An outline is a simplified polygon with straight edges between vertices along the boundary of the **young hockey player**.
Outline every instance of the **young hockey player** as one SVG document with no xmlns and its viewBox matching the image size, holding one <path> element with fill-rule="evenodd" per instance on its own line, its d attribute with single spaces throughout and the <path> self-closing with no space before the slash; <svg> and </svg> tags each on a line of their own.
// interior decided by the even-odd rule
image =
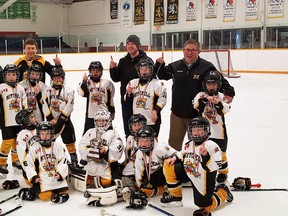
<svg viewBox="0 0 288 216">
<path fill-rule="evenodd" d="M 114 103 L 113 101 L 115 90 L 113 83 L 110 80 L 102 79 L 103 67 L 100 61 L 92 61 L 89 66 L 88 71 L 89 69 L 89 75 L 84 74 L 82 82 L 78 88 L 78 94 L 83 97 L 87 98 L 86 112 L 85 119 L 85 123 L 83 135 L 85 134 L 87 130 L 94 127 L 94 117 L 97 111 L 101 109 L 104 109 L 110 112 L 113 120 L 114 119 L 115 111 Z"/>
<path fill-rule="evenodd" d="M 23 176 L 26 182 L 29 186 L 32 186 L 28 180 L 27 177 L 26 172 L 26 168 L 24 164 L 25 160 L 26 162 L 26 157 L 28 153 L 30 146 L 32 146 L 37 140 L 36 132 L 36 128 L 38 124 L 35 116 L 33 110 L 29 109 L 24 109 L 17 113 L 17 114 L 15 118 L 16 122 L 20 125 L 22 130 L 18 133 L 17 138 L 17 144 L 16 149 L 17 147 L 17 152 L 23 171 Z"/>
<path fill-rule="evenodd" d="M 94 118 L 95 123 L 95 127 L 88 130 L 84 135 L 80 141 L 79 146 L 79 151 L 82 161 L 86 161 L 86 165 L 84 167 L 88 174 L 86 185 L 90 186 L 93 180 L 96 187 L 98 182 L 94 179 L 100 179 L 100 185 L 98 186 L 108 187 L 114 184 L 114 179 L 119 178 L 118 167 L 118 161 L 121 157 L 124 149 L 124 146 L 120 137 L 111 128 L 111 124 L 112 120 L 109 112 L 105 110 L 98 110 Z"/>
<path fill-rule="evenodd" d="M 68 161 L 67 156 L 64 149 L 62 145 L 58 143 L 53 141 L 54 139 L 55 131 L 53 125 L 49 122 L 41 122 L 37 127 L 37 134 L 38 142 L 36 142 L 30 147 L 29 152 L 26 158 L 26 166 L 25 168 L 28 179 L 33 186 L 30 188 L 24 188 L 19 191 L 19 197 L 25 200 L 34 200 L 35 197 L 37 197 L 44 201 L 49 201 L 56 203 L 61 203 L 66 202 L 69 198 L 68 189 L 68 185 L 66 181 L 66 178 L 68 174 Z"/>
<path fill-rule="evenodd" d="M 43 117 L 44 117 L 42 109 L 42 105 L 41 101 L 42 97 L 42 93 L 47 86 L 47 85 L 40 81 L 42 76 L 42 69 L 39 65 L 35 64 L 31 64 L 33 65 L 28 69 L 28 75 L 27 80 L 24 80 L 18 83 L 24 87 L 27 98 L 27 102 L 28 108 L 32 110 L 37 120 L 37 122 L 39 122 L 43 121 Z"/>
<path fill-rule="evenodd" d="M 139 77 L 138 79 L 134 79 L 129 82 L 127 86 L 127 92 L 125 96 L 126 101 L 129 103 L 129 100 L 133 100 L 133 114 L 141 113 L 147 120 L 147 124 L 155 131 L 155 135 L 157 139 L 160 129 L 161 121 L 161 117 L 160 112 L 166 104 L 166 100 L 167 96 L 166 88 L 162 82 L 156 79 L 156 76 L 154 72 L 154 64 L 153 60 L 147 57 L 148 58 L 142 58 L 137 65 L 137 69 Z"/>
<path fill-rule="evenodd" d="M 65 74 L 64 70 L 60 67 L 55 67 L 57 68 L 53 68 L 51 75 L 51 86 L 45 88 L 42 94 L 43 112 L 47 120 L 51 122 L 51 123 L 55 128 L 55 138 L 60 134 L 64 144 L 65 144 L 71 157 L 71 161 L 72 165 L 76 165 L 78 162 L 76 151 L 75 142 L 76 140 L 74 127 L 71 120 L 71 114 L 74 108 L 74 90 L 73 90 L 65 85 Z"/>
<path fill-rule="evenodd" d="M 182 183 L 190 181 L 192 182 L 192 186 L 195 205 L 199 207 L 200 209 L 194 212 L 193 216 L 211 216 L 210 212 L 227 200 L 229 202 L 233 202 L 233 197 L 227 185 L 223 183 L 219 184 L 215 189 L 215 186 L 217 171 L 221 165 L 222 159 L 221 151 L 218 145 L 209 139 L 210 131 L 210 125 L 208 120 L 202 117 L 195 117 L 189 124 L 188 129 L 192 139 L 186 143 L 182 151 L 177 153 L 172 157 L 164 161 L 164 166 L 163 170 L 167 183 L 168 192 L 164 193 L 161 199 L 161 205 L 165 207 L 176 207 L 182 206 Z"/>
<path fill-rule="evenodd" d="M 129 129 L 131 133 L 132 134 L 128 136 L 125 149 L 125 153 L 124 168 L 122 172 L 122 182 L 124 187 L 127 186 L 134 187 L 135 179 L 134 173 L 135 173 L 135 165 L 136 154 L 139 148 L 139 147 L 136 140 L 136 134 L 138 130 L 147 124 L 147 120 L 146 119 L 143 115 L 139 114 L 133 114 L 130 118 L 128 122 Z"/>
<path fill-rule="evenodd" d="M 144 126 L 136 133 L 137 143 L 139 149 L 136 154 L 135 165 L 135 177 L 137 185 L 148 197 L 151 197 L 157 195 L 163 194 L 165 190 L 166 183 L 165 178 L 163 174 L 163 161 L 168 158 L 173 156 L 176 152 L 176 150 L 167 145 L 163 143 L 157 143 L 155 139 L 155 134 L 152 128 L 148 126 Z"/>
<path fill-rule="evenodd" d="M 18 84 L 19 73 L 16 66 L 12 64 L 5 65 L 3 72 L 3 77 L 4 83 L 0 84 L 0 120 L 0 126 L 2 134 L 2 142 L 0 150 L 0 173 L 4 174 L 8 174 L 7 163 L 8 155 L 11 149 L 12 166 L 16 172 L 21 172 L 22 168 L 20 163 L 18 159 L 16 148 L 16 138 L 20 128 L 20 126 L 16 123 L 15 118 L 16 114 L 21 110 L 27 107 L 27 100 L 25 92 L 23 87 Z"/>
<path fill-rule="evenodd" d="M 222 163 L 221 167 L 218 171 L 218 175 L 216 180 L 218 183 L 222 183 L 226 181 L 228 172 L 228 163 L 226 154 L 228 137 L 227 139 L 227 133 L 224 114 L 230 111 L 231 102 L 229 105 L 224 97 L 224 94 L 219 92 L 222 85 L 222 81 L 220 73 L 216 70 L 212 70 L 207 72 L 204 76 L 202 84 L 203 91 L 198 93 L 193 101 L 194 109 L 198 110 L 200 116 L 204 117 L 209 121 L 211 129 L 211 134 L 209 139 L 217 143 L 221 149 L 222 153 Z"/>
</svg>

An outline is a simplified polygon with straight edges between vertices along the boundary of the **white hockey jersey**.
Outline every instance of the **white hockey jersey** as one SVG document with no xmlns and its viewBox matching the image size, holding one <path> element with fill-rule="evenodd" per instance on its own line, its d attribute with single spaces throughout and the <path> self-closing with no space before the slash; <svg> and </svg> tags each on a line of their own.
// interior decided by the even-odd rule
<svg viewBox="0 0 288 216">
<path fill-rule="evenodd" d="M 68 173 L 68 161 L 66 157 L 65 151 L 62 145 L 58 143 L 54 142 L 49 148 L 42 147 L 37 141 L 35 144 L 30 147 L 29 152 L 26 158 L 27 164 L 26 169 L 26 173 L 29 181 L 31 181 L 34 176 L 39 176 L 41 180 L 40 183 L 41 192 L 52 190 L 65 187 L 68 187 L 66 180 Z M 59 173 L 64 181 L 57 181 L 55 177 L 55 173 Z M 36 172 L 37 168 L 39 171 L 38 173 Z M 37 163 L 39 165 L 36 167 Z"/>
<path fill-rule="evenodd" d="M 129 86 L 133 88 L 132 93 L 134 98 L 133 99 L 133 114 L 137 114 L 139 113 L 145 116 L 147 120 L 147 125 L 155 125 L 155 121 L 154 123 L 151 118 L 152 112 L 155 108 L 157 106 L 162 110 L 166 104 L 167 102 L 167 90 L 162 81 L 155 79 L 153 79 L 149 82 L 143 85 L 141 85 L 139 81 L 141 79 L 137 78 L 139 79 L 134 79 L 129 82 L 126 88 L 126 90 Z M 124 97 L 124 100 L 128 99 L 127 98 L 127 93 Z"/>
<path fill-rule="evenodd" d="M 176 154 L 177 157 L 183 161 L 184 168 L 188 176 L 191 180 L 197 189 L 202 195 L 206 195 L 206 189 L 209 185 L 211 179 L 208 178 L 209 173 L 218 170 L 221 165 L 222 161 L 222 153 L 219 146 L 215 142 L 208 140 L 203 144 L 207 150 L 210 156 L 207 161 L 203 161 L 203 158 L 199 151 L 201 146 L 194 146 L 194 142 L 190 140 L 190 142 L 185 144 L 184 149 Z M 212 184 L 214 188 L 215 182 L 212 178 Z M 203 164 L 204 165 L 206 169 L 203 168 Z"/>
<path fill-rule="evenodd" d="M 116 134 L 114 130 L 109 130 L 105 132 L 101 135 L 97 132 L 96 128 L 90 128 L 84 135 L 80 141 L 78 148 L 80 155 L 82 160 L 86 160 L 88 162 L 84 168 L 88 173 L 88 175 L 95 176 L 99 176 L 107 179 L 111 179 L 111 174 L 110 167 L 109 163 L 118 161 L 121 157 L 123 153 L 124 147 L 123 143 L 121 139 L 118 134 Z M 89 152 L 89 148 L 97 148 L 101 144 L 102 144 L 108 147 L 107 153 L 108 155 L 107 160 L 103 159 L 99 159 L 99 161 L 95 161 L 93 160 L 89 161 L 87 157 Z"/>
<path fill-rule="evenodd" d="M 126 176 L 134 175 L 135 171 L 135 164 L 136 154 L 139 148 L 139 146 L 138 146 L 134 136 L 130 135 L 131 136 L 128 136 L 125 149 L 125 166 L 123 170 L 122 174 Z"/>
<path fill-rule="evenodd" d="M 163 167 L 163 161 L 168 158 L 173 156 L 177 151 L 170 146 L 166 144 L 162 143 L 157 143 L 155 140 L 154 149 L 153 147 L 151 158 L 151 162 L 150 160 L 150 156 L 146 154 L 139 150 L 138 150 L 136 154 L 135 167 L 135 177 L 137 185 L 140 187 L 145 173 L 149 175 L 149 168 L 150 170 L 150 174 L 151 174 L 160 169 Z M 147 164 L 145 164 L 145 159 L 146 161 Z"/>
<path fill-rule="evenodd" d="M 60 89 L 55 89 L 50 86 L 45 88 L 42 94 L 43 107 L 43 111 L 44 115 L 47 119 L 48 116 L 54 117 L 52 118 L 57 119 L 62 114 L 67 117 L 71 117 L 70 116 L 74 108 L 74 90 L 66 86 L 64 86 Z"/>
<path fill-rule="evenodd" d="M 33 112 L 36 118 L 37 122 L 41 122 L 43 121 L 42 114 L 42 108 L 39 107 L 39 104 L 41 101 L 42 96 L 40 94 L 40 98 L 39 98 L 34 90 L 34 87 L 30 84 L 29 80 L 24 81 L 24 80 L 19 83 L 24 88 L 27 98 L 27 105 L 29 109 L 33 110 Z M 47 86 L 46 84 L 41 81 L 38 82 L 40 90 L 39 94 L 42 93 Z"/>
<path fill-rule="evenodd" d="M 211 102 L 203 103 L 203 98 L 207 97 L 207 95 L 205 92 L 201 92 L 196 95 L 196 96 L 193 101 L 193 105 L 196 110 L 198 110 L 202 117 L 206 118 L 209 122 L 210 123 L 211 133 L 210 138 L 221 139 L 225 139 L 226 137 L 226 128 L 224 115 L 230 111 L 231 105 L 226 102 L 225 102 L 224 98 L 224 94 L 223 94 L 219 92 L 217 96 L 218 97 L 220 101 L 218 105 L 217 106 Z"/>
<path fill-rule="evenodd" d="M 77 91 L 80 96 L 88 98 L 87 103 L 87 108 L 86 112 L 88 118 L 94 118 L 94 117 L 98 110 L 103 109 L 108 111 L 112 113 L 115 113 L 114 102 L 115 87 L 111 81 L 105 79 L 101 79 L 100 82 L 96 83 L 89 79 L 87 82 L 81 82 L 78 87 Z"/>
<path fill-rule="evenodd" d="M 17 126 L 18 125 L 15 120 L 16 115 L 20 110 L 28 108 L 27 107 L 27 98 L 24 89 L 21 85 L 18 84 L 13 88 L 5 83 L 1 83 L 3 84 L 0 84 L 0 119 L 1 121 L 0 126 L 3 127 Z"/>
</svg>

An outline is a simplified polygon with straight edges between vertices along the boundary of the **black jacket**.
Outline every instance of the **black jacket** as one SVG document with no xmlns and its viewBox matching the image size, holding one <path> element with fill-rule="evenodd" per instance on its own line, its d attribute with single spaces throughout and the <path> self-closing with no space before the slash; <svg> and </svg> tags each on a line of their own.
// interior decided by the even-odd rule
<svg viewBox="0 0 288 216">
<path fill-rule="evenodd" d="M 130 80 L 137 78 L 139 78 L 137 71 L 136 66 L 140 59 L 147 56 L 145 52 L 143 50 L 139 50 L 139 55 L 132 59 L 129 53 L 124 57 L 119 60 L 119 63 L 116 68 L 110 68 L 110 75 L 111 79 L 115 82 L 121 82 L 120 90 L 121 94 L 121 102 L 122 104 L 124 100 L 124 96 L 126 92 L 126 87 Z"/>
<path fill-rule="evenodd" d="M 215 66 L 211 63 L 199 57 L 197 61 L 189 68 L 184 60 L 184 59 L 179 60 L 171 63 L 167 66 L 160 65 L 157 61 L 156 65 L 156 69 L 159 80 L 160 79 L 168 80 L 172 78 L 173 79 L 172 92 L 172 104 L 171 111 L 177 116 L 183 118 L 193 118 L 198 116 L 198 112 L 193 107 L 192 102 L 194 98 L 202 89 L 202 83 L 203 77 L 205 73 L 211 70 L 216 70 Z M 222 75 L 222 87 L 221 92 L 228 96 L 234 96 L 235 94 L 234 89 Z"/>
</svg>

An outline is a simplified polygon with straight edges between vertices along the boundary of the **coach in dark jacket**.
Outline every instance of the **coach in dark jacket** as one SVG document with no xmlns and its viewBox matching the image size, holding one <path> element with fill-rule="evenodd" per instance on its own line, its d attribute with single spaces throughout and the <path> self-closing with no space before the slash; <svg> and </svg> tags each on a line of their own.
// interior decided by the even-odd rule
<svg viewBox="0 0 288 216">
<path fill-rule="evenodd" d="M 119 60 L 118 66 L 111 57 L 110 68 L 110 75 L 111 79 L 115 82 L 121 82 L 120 90 L 121 94 L 122 114 L 124 127 L 126 138 L 130 135 L 130 133 L 128 125 L 128 121 L 132 114 L 132 102 L 124 102 L 124 96 L 126 92 L 126 87 L 130 80 L 134 79 L 139 77 L 137 71 L 135 67 L 141 58 L 146 57 L 146 53 L 140 49 L 140 40 L 138 36 L 134 35 L 131 35 L 127 38 L 126 43 L 127 55 Z"/>
<path fill-rule="evenodd" d="M 156 71 L 158 71 L 158 78 L 166 80 L 173 79 L 172 92 L 172 103 L 170 121 L 169 145 L 170 145 L 177 150 L 181 150 L 183 141 L 188 127 L 188 122 L 193 118 L 198 116 L 198 112 L 193 107 L 192 101 L 197 94 L 202 90 L 202 80 L 205 73 L 211 70 L 216 70 L 215 66 L 211 63 L 199 57 L 200 49 L 199 42 L 191 39 L 185 42 L 183 50 L 184 58 L 180 60 L 173 62 L 166 66 L 162 56 L 156 60 Z M 235 94 L 234 89 L 223 76 L 222 79 L 222 87 L 221 91 L 225 94 L 227 101 L 231 102 Z"/>
</svg>

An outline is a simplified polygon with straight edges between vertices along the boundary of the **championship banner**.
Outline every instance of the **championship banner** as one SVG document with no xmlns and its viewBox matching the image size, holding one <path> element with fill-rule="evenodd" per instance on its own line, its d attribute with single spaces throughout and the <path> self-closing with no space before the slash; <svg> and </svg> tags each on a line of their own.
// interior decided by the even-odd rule
<svg viewBox="0 0 288 216">
<path fill-rule="evenodd" d="M 154 11 L 154 26 L 157 26 L 164 25 L 164 5 L 163 0 L 155 0 Z"/>
<path fill-rule="evenodd" d="M 110 18 L 113 19 L 118 19 L 118 0 L 110 0 Z"/>
<path fill-rule="evenodd" d="M 37 24 L 38 22 L 38 15 L 37 8 L 37 4 L 31 4 L 30 7 L 31 17 L 30 19 L 32 24 Z"/>
<path fill-rule="evenodd" d="M 166 23 L 169 24 L 177 24 L 178 22 L 178 0 L 168 0 L 167 3 L 167 18 Z"/>
<path fill-rule="evenodd" d="M 145 16 L 145 1 L 143 0 L 135 0 L 134 17 L 134 25 L 144 24 Z"/>
<path fill-rule="evenodd" d="M 197 2 L 198 4 L 197 0 L 186 0 L 186 21 L 196 21 L 197 13 L 196 15 L 197 7 Z"/>
<path fill-rule="evenodd" d="M 120 3 L 120 26 L 123 28 L 127 28 L 132 27 L 132 0 L 121 0 Z"/>
<path fill-rule="evenodd" d="M 253 21 L 258 20 L 259 1 L 260 0 L 244 0 L 246 1 L 245 6 L 245 20 L 248 21 Z"/>
<path fill-rule="evenodd" d="M 205 5 L 205 18 L 208 19 L 213 18 L 217 18 L 217 8 L 218 10 L 217 0 L 206 0 L 207 3 Z"/>
<path fill-rule="evenodd" d="M 228 1 L 224 1 L 223 19 L 224 22 L 234 22 L 235 18 L 235 14 L 236 0 L 226 0 Z"/>
<path fill-rule="evenodd" d="M 284 5 L 284 1 L 282 0 L 268 0 L 267 11 L 267 18 L 282 18 L 284 15 L 283 9 Z"/>
</svg>

